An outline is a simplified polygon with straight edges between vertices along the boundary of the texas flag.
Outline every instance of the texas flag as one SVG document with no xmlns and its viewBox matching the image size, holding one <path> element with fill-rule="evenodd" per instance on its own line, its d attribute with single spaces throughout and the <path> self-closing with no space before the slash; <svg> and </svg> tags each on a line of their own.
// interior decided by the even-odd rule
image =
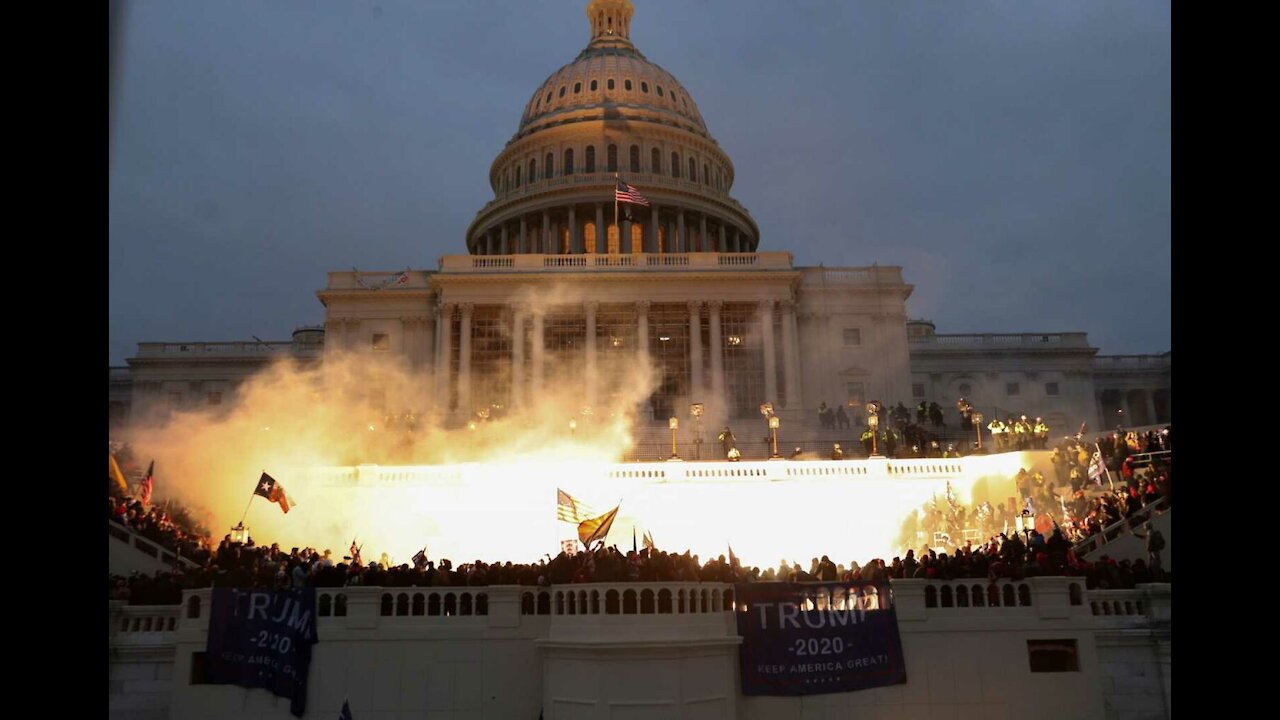
<svg viewBox="0 0 1280 720">
<path fill-rule="evenodd" d="M 287 494 L 283 486 L 267 473 L 263 472 L 254 493 L 265 498 L 270 501 L 278 504 L 284 513 L 288 513 L 291 507 L 296 504 Z"/>
</svg>

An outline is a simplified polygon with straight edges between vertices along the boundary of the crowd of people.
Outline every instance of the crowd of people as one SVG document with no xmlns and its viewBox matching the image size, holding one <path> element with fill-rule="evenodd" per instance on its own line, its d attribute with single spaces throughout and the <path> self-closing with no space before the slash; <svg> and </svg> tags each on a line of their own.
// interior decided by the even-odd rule
<svg viewBox="0 0 1280 720">
<path fill-rule="evenodd" d="M 918 555 L 913 549 L 887 563 L 880 558 L 838 566 L 826 556 L 811 559 L 808 567 L 784 560 L 777 568 L 742 567 L 733 556 L 700 561 L 697 555 L 648 548 L 626 552 L 614 545 L 572 554 L 564 552 L 536 563 L 474 562 L 454 566 L 447 558 L 436 562 L 418 555 L 412 563 L 392 564 L 386 555 L 366 564 L 354 544 L 349 555 L 337 557 L 329 550 L 258 545 L 251 539 L 238 543 L 228 534 L 213 548 L 208 532 L 179 507 L 145 506 L 141 500 L 114 490 L 109 494 L 109 520 L 130 528 L 196 565 L 153 573 L 109 577 L 110 597 L 133 604 L 179 604 L 182 590 L 216 586 L 284 588 L 288 587 L 554 585 L 570 583 L 671 581 L 740 582 L 986 578 L 991 581 L 1046 575 L 1083 576 L 1088 588 L 1126 588 L 1138 583 L 1170 579 L 1159 562 L 1164 540 L 1142 512 L 1159 500 L 1165 510 L 1171 505 L 1171 465 L 1168 458 L 1147 459 L 1140 468 L 1134 457 L 1171 449 L 1171 428 L 1149 433 L 1117 433 L 1098 439 L 1096 447 L 1077 438 L 1064 440 L 1052 451 L 1053 474 L 1022 470 L 1014 480 L 1023 506 L 985 502 L 970 508 L 958 502 L 949 487 L 944 498 L 935 498 L 905 523 L 901 546 L 923 545 Z M 1071 547 L 1128 518 L 1132 521 L 1122 529 L 1147 542 L 1148 560 L 1089 562 L 1076 556 Z"/>
</svg>

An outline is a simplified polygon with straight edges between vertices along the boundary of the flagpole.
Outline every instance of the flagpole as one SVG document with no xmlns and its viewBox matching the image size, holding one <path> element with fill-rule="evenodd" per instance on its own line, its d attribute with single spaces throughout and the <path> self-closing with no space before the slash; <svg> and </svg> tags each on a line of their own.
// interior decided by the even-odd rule
<svg viewBox="0 0 1280 720">
<path fill-rule="evenodd" d="M 1095 440 L 1095 447 L 1098 454 L 1099 463 L 1106 474 L 1111 491 L 1114 492 L 1114 483 L 1109 470 L 1101 453 L 1099 443 Z"/>
<path fill-rule="evenodd" d="M 619 246 L 621 252 L 622 240 L 620 228 L 618 220 L 618 209 L 617 186 L 619 179 L 618 173 L 615 172 L 615 190 L 614 194 L 615 198 L 614 209 L 614 221 L 615 229 L 619 237 Z"/>
<path fill-rule="evenodd" d="M 249 502 L 246 506 L 244 513 L 242 513 L 242 517 L 239 524 L 242 525 L 244 520 L 247 516 L 247 512 L 250 507 L 253 500 L 256 496 L 256 492 L 251 494 Z"/>
</svg>

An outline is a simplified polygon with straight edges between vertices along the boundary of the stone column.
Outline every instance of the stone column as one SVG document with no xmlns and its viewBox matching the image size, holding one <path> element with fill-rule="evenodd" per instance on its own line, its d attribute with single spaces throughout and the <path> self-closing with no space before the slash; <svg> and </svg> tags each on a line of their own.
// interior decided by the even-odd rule
<svg viewBox="0 0 1280 720">
<path fill-rule="evenodd" d="M 690 249 L 686 232 L 685 216 L 683 210 L 678 212 L 677 221 L 677 234 L 678 240 L 677 244 L 678 252 L 689 252 Z"/>
<path fill-rule="evenodd" d="M 646 232 L 646 240 L 647 246 L 644 252 L 656 253 L 658 246 L 658 235 L 660 222 L 658 205 L 656 203 L 651 206 L 651 221 L 648 234 Z"/>
<path fill-rule="evenodd" d="M 648 314 L 650 305 L 650 301 L 636 301 L 637 321 L 637 351 L 640 360 L 647 365 L 648 361 L 649 347 L 649 333 Z"/>
<path fill-rule="evenodd" d="M 527 395 L 525 386 L 524 365 L 524 337 L 525 313 L 522 308 L 517 307 L 512 309 L 511 319 L 512 365 L 511 379 L 512 378 L 511 404 L 517 408 L 522 406 Z"/>
<path fill-rule="evenodd" d="M 439 346 L 439 361 L 437 365 L 437 396 L 444 405 L 445 411 L 449 410 L 451 374 L 451 333 L 453 313 L 455 305 L 451 302 L 440 305 L 440 319 L 437 325 L 441 336 Z"/>
<path fill-rule="evenodd" d="M 608 234 L 607 229 L 604 224 L 603 203 L 596 203 L 595 208 L 596 242 L 595 254 L 607 254 L 607 242 Z"/>
<path fill-rule="evenodd" d="M 1134 424 L 1128 400 L 1128 391 L 1123 389 L 1120 393 L 1120 399 L 1123 418 L 1121 422 L 1125 427 L 1133 426 Z"/>
<path fill-rule="evenodd" d="M 718 238 L 717 251 L 722 253 L 727 251 L 726 244 L 726 234 L 724 222 L 720 222 L 718 226 Z"/>
<path fill-rule="evenodd" d="M 784 377 L 786 388 L 786 409 L 799 409 L 802 405 L 802 394 L 800 384 L 798 338 L 795 310 L 795 301 L 787 300 L 782 303 L 783 311 L 783 351 Z"/>
<path fill-rule="evenodd" d="M 632 254 L 634 251 L 632 240 L 632 222 L 629 220 L 624 220 L 620 228 L 620 239 L 619 248 L 620 254 Z"/>
<path fill-rule="evenodd" d="M 709 345 L 712 393 L 714 404 L 718 407 L 724 406 L 726 419 L 729 411 L 726 401 L 723 364 L 724 346 L 721 327 L 721 315 L 722 301 L 712 300 L 707 303 L 709 314 Z"/>
<path fill-rule="evenodd" d="M 507 225 L 503 223 L 500 230 L 500 244 L 504 247 L 509 246 L 509 241 Z"/>
<path fill-rule="evenodd" d="M 690 313 L 689 329 L 690 335 L 690 402 L 703 402 L 703 371 L 701 337 L 701 317 L 702 301 L 689 301 L 688 306 Z"/>
<path fill-rule="evenodd" d="M 522 215 L 520 219 L 519 232 L 519 244 L 521 248 L 527 248 L 529 245 L 526 218 Z"/>
<path fill-rule="evenodd" d="M 425 367 L 430 364 L 430 372 L 434 372 L 436 350 L 438 343 L 436 329 L 436 318 L 433 312 L 428 311 L 422 318 L 423 337 L 420 344 L 422 357 L 420 367 Z"/>
<path fill-rule="evenodd" d="M 1146 407 L 1148 415 L 1148 424 L 1157 424 L 1157 420 L 1156 409 L 1154 401 L 1154 390 L 1149 389 L 1144 391 L 1145 395 Z"/>
<path fill-rule="evenodd" d="M 570 251 L 573 254 L 581 254 L 583 251 L 583 246 L 580 238 L 576 220 L 576 208 L 571 204 L 568 209 L 568 221 L 569 229 Z"/>
<path fill-rule="evenodd" d="M 586 399 L 587 406 L 594 408 L 596 401 L 598 379 L 596 333 L 598 302 L 594 301 L 584 302 L 585 318 L 585 362 L 587 386 Z"/>
<path fill-rule="evenodd" d="M 705 252 L 711 250 L 707 232 L 707 217 L 705 213 L 700 215 L 700 236 L 699 240 L 700 246 L 700 250 Z"/>
<path fill-rule="evenodd" d="M 769 299 L 760 302 L 759 317 L 763 341 L 765 384 L 765 402 L 777 403 L 776 359 L 773 326 L 773 312 L 775 300 Z"/>
<path fill-rule="evenodd" d="M 533 316 L 533 333 L 531 338 L 532 348 L 532 376 L 531 390 L 535 400 L 540 398 L 543 389 L 545 344 L 544 335 L 544 317 L 541 310 L 535 310 Z"/>
<path fill-rule="evenodd" d="M 462 303 L 461 307 L 458 383 L 458 410 L 470 418 L 473 413 L 473 409 L 471 405 L 471 380 L 470 371 L 471 349 L 471 323 L 474 303 Z"/>
<path fill-rule="evenodd" d="M 735 227 L 733 232 L 732 243 L 732 252 L 738 253 L 742 251 L 740 240 L 740 234 L 737 228 Z"/>
<path fill-rule="evenodd" d="M 552 240 L 550 221 L 550 217 L 548 211 L 543 211 L 542 216 L 542 251 L 545 253 L 560 253 L 561 249 L 558 244 L 558 237 Z"/>
</svg>

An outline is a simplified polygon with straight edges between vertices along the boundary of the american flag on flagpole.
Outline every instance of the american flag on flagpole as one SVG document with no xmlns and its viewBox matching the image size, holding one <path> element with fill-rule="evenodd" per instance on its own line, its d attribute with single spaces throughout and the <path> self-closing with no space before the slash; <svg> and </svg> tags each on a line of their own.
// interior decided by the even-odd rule
<svg viewBox="0 0 1280 720">
<path fill-rule="evenodd" d="M 557 489 L 558 502 L 557 507 L 557 520 L 578 524 L 589 517 L 593 517 L 595 513 L 588 505 L 578 500 L 562 490 Z"/>
<path fill-rule="evenodd" d="M 620 180 L 616 178 L 615 201 L 636 204 L 646 206 L 650 206 L 650 202 L 634 187 Z"/>
</svg>

